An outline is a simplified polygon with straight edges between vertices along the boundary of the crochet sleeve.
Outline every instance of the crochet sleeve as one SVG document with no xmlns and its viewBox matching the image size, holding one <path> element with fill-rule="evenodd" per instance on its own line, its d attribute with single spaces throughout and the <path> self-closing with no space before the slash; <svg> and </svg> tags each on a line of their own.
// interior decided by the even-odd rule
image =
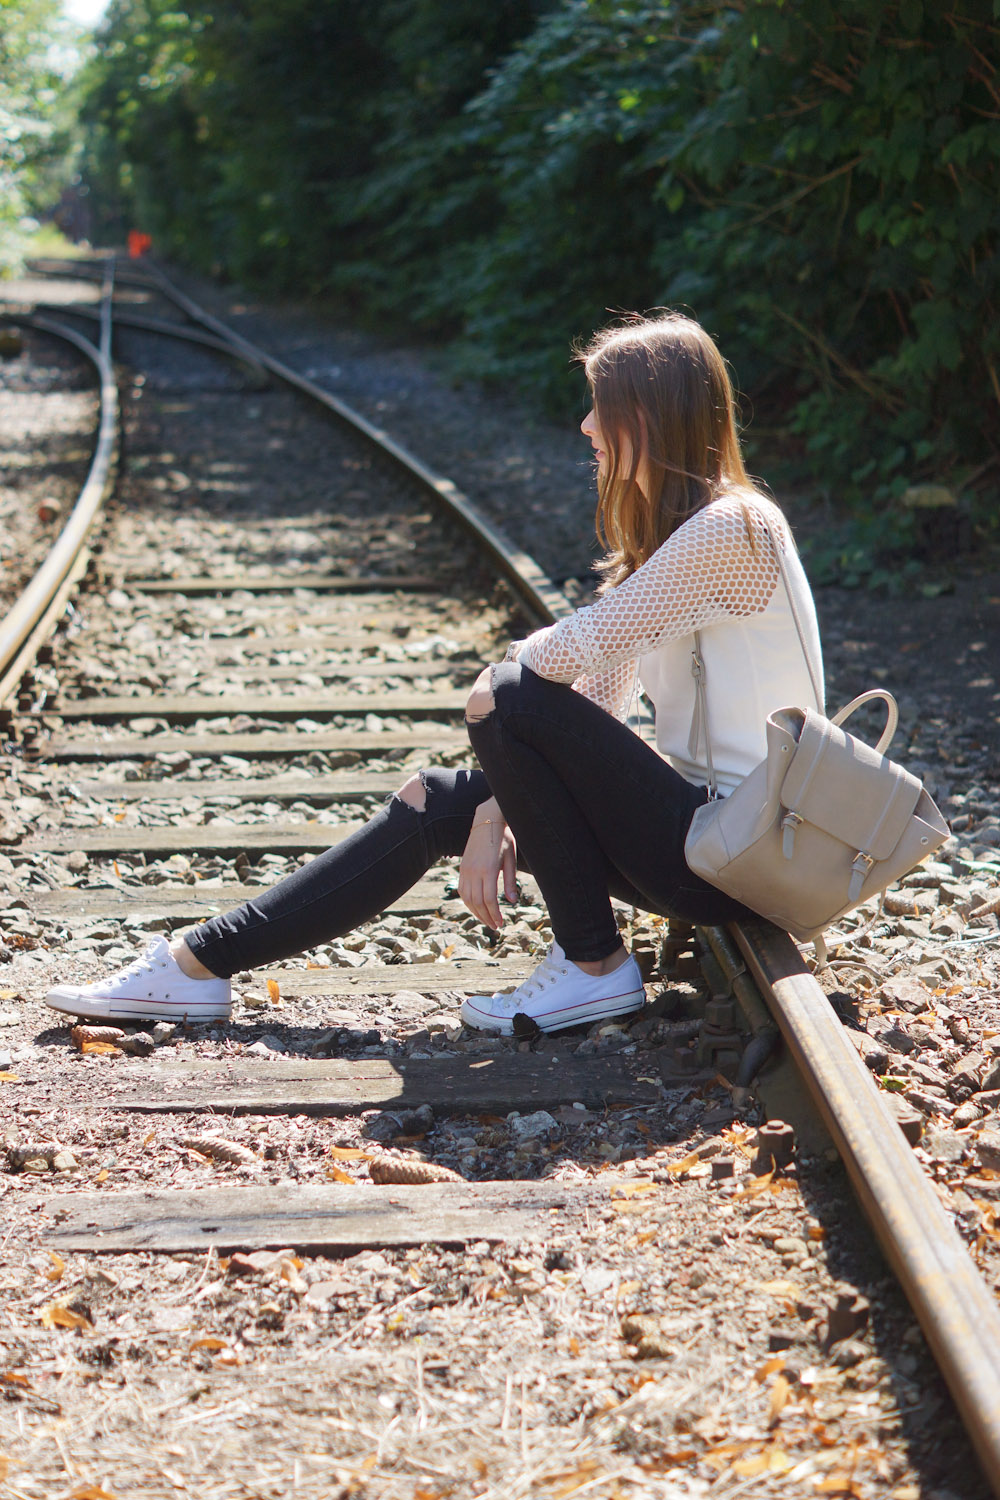
<svg viewBox="0 0 1000 1500">
<path fill-rule="evenodd" d="M 592 605 L 583 608 L 528 637 L 518 649 L 518 660 L 542 677 L 563 682 L 604 682 L 610 694 L 620 690 L 621 678 L 608 678 L 616 669 L 631 668 L 637 659 L 666 641 L 681 638 L 726 617 L 745 617 L 765 611 L 781 576 L 758 498 L 725 497 L 708 505 L 683 524 L 638 570 Z M 589 687 L 587 694 L 600 701 Z"/>
<path fill-rule="evenodd" d="M 574 689 L 619 720 L 624 720 L 627 716 L 635 682 L 634 662 L 626 661 L 603 672 L 581 676 L 573 682 Z"/>
</svg>

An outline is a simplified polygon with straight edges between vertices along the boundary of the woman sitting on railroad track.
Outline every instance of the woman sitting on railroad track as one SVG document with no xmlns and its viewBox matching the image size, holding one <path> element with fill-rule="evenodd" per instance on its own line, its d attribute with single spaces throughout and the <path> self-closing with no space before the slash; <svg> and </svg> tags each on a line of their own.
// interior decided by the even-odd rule
<svg viewBox="0 0 1000 1500">
<path fill-rule="evenodd" d="M 209 1022 L 230 1015 L 230 975 L 280 960 L 342 935 L 386 909 L 443 856 L 460 855 L 459 893 L 470 910 L 493 930 L 502 926 L 497 883 L 515 901 L 517 866 L 531 870 L 547 903 L 555 942 L 534 973 L 510 994 L 472 997 L 462 1005 L 462 1019 L 473 1028 L 510 1035 L 519 1012 L 546 1032 L 633 1012 L 645 1001 L 639 969 L 622 944 L 610 898 L 697 923 L 717 923 L 745 916 L 746 909 L 690 872 L 683 844 L 694 812 L 709 798 L 705 732 L 695 708 L 694 632 L 700 630 L 715 774 L 722 794 L 733 788 L 765 755 L 764 724 L 768 712 L 790 703 L 818 707 L 770 529 L 783 545 L 790 584 L 815 665 L 821 660 L 813 600 L 784 519 L 746 475 L 735 425 L 732 389 L 724 361 L 704 329 L 684 316 L 633 318 L 597 334 L 582 356 L 594 403 L 581 427 L 596 451 L 598 484 L 597 531 L 606 552 L 598 601 L 512 645 L 503 662 L 484 669 L 468 698 L 467 726 L 480 769 L 429 769 L 411 777 L 365 827 L 236 910 L 210 919 L 169 944 L 158 938 L 141 958 L 103 981 L 53 988 L 46 1001 L 58 1011 L 94 1018 Z M 624 723 L 638 681 L 655 707 L 655 749 Z"/>
</svg>

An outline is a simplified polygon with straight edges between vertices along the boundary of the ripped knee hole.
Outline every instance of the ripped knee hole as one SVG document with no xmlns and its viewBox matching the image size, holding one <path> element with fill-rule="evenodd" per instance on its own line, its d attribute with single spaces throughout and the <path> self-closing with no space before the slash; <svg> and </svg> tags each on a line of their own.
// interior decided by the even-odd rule
<svg viewBox="0 0 1000 1500">
<path fill-rule="evenodd" d="M 408 779 L 395 795 L 399 798 L 420 813 L 426 810 L 427 793 L 422 772 L 418 772 Z"/>
<path fill-rule="evenodd" d="M 495 702 L 492 687 L 491 672 L 488 667 L 480 675 L 471 691 L 467 701 L 465 717 L 467 722 L 472 723 L 480 722 L 491 714 L 495 706 Z"/>
</svg>

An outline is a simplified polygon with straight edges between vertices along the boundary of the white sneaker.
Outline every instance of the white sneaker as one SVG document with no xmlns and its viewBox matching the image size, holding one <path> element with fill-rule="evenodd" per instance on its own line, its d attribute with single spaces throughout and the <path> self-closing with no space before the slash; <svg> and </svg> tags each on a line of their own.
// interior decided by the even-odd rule
<svg viewBox="0 0 1000 1500">
<path fill-rule="evenodd" d="M 154 940 L 142 955 L 126 967 L 102 980 L 83 985 L 58 985 L 45 995 L 45 1003 L 56 1011 L 89 1019 L 187 1022 L 192 1025 L 229 1018 L 231 1008 L 231 987 L 228 979 L 191 979 L 184 974 L 170 953 L 167 941 L 162 937 Z"/>
<path fill-rule="evenodd" d="M 504 1035 L 513 1035 L 515 1014 L 527 1015 L 543 1032 L 553 1032 L 573 1025 L 588 1024 L 633 1012 L 644 1004 L 645 994 L 638 966 L 631 956 L 616 970 L 601 976 L 588 975 L 567 959 L 559 946 L 555 943 L 531 976 L 509 994 L 469 997 L 463 1003 L 460 1014 L 463 1022 L 472 1028 Z"/>
</svg>

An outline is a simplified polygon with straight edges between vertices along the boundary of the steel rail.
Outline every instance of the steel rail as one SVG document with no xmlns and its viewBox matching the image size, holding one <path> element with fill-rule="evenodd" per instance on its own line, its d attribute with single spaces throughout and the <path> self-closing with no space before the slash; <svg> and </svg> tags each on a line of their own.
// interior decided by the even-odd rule
<svg viewBox="0 0 1000 1500">
<path fill-rule="evenodd" d="M 97 437 L 89 472 L 68 520 L 45 559 L 0 625 L 0 707 L 4 706 L 63 611 L 68 594 L 62 597 L 67 579 L 78 572 L 80 555 L 113 483 L 119 444 L 118 396 L 111 358 L 111 325 L 114 265 L 105 271 L 99 343 L 97 347 L 75 330 L 41 315 L 16 315 L 16 321 L 71 343 L 95 365 L 100 379 L 100 413 Z M 59 600 L 62 607 L 55 611 L 53 606 Z"/>
<path fill-rule="evenodd" d="M 124 312 L 117 307 L 114 313 L 114 329 L 125 327 L 172 337 L 179 337 L 215 352 L 232 357 L 233 352 L 229 341 L 216 335 L 183 325 L 133 312 Z M 37 303 L 45 313 L 52 312 L 93 321 L 100 320 L 100 309 L 80 304 Z M 254 363 L 251 368 L 256 375 L 263 377 L 266 372 Z M 249 360 L 243 360 L 249 365 Z"/>
<path fill-rule="evenodd" d="M 387 456 L 431 493 L 475 538 L 494 560 L 534 614 L 547 623 L 573 612 L 573 605 L 545 574 L 536 560 L 482 513 L 476 504 L 449 479 L 441 476 L 383 429 L 376 426 L 350 405 L 240 335 L 173 285 L 157 266 L 147 263 L 150 283 L 195 322 L 231 344 L 234 355 L 263 368 L 283 382 L 297 390 L 353 429 L 361 432 Z"/>
<path fill-rule="evenodd" d="M 871 1076 L 790 936 L 762 920 L 731 925 L 726 943 L 721 928 L 706 933 L 710 946 L 724 957 L 729 979 L 752 974 L 844 1161 L 860 1204 L 926 1335 L 991 1484 L 1000 1496 L 1000 1311 Z M 542 619 L 556 619 L 572 608 L 564 596 L 545 579 L 537 565 L 488 523 L 483 524 L 474 505 L 450 481 L 442 479 L 348 405 L 258 349 L 176 289 L 157 268 L 149 281 L 191 318 L 232 346 L 234 354 L 259 364 L 359 430 L 421 480 L 482 539 L 511 576 L 528 563 L 527 576 L 513 579 Z"/>
<path fill-rule="evenodd" d="M 732 925 L 730 931 L 760 987 L 843 1160 L 865 1214 L 920 1323 L 995 1492 L 1000 1496 L 1000 1310 L 859 1054 L 791 938 L 770 923 L 757 919 Z"/>
<path fill-rule="evenodd" d="M 438 474 L 403 445 L 335 395 L 249 341 L 177 288 L 154 262 L 143 261 L 143 271 L 131 270 L 122 279 L 132 286 L 143 286 L 158 291 L 196 324 L 207 330 L 221 342 L 222 351 L 270 374 L 312 400 L 349 427 L 364 434 L 379 449 L 431 493 L 474 537 L 494 560 L 534 614 L 547 624 L 573 611 L 571 603 L 542 570 L 534 558 L 491 521 L 451 480 Z M 33 268 L 43 275 L 93 277 L 96 269 L 93 262 L 32 261 Z M 183 339 L 191 332 L 182 327 L 174 329 L 166 320 L 156 320 L 155 332 Z"/>
</svg>

